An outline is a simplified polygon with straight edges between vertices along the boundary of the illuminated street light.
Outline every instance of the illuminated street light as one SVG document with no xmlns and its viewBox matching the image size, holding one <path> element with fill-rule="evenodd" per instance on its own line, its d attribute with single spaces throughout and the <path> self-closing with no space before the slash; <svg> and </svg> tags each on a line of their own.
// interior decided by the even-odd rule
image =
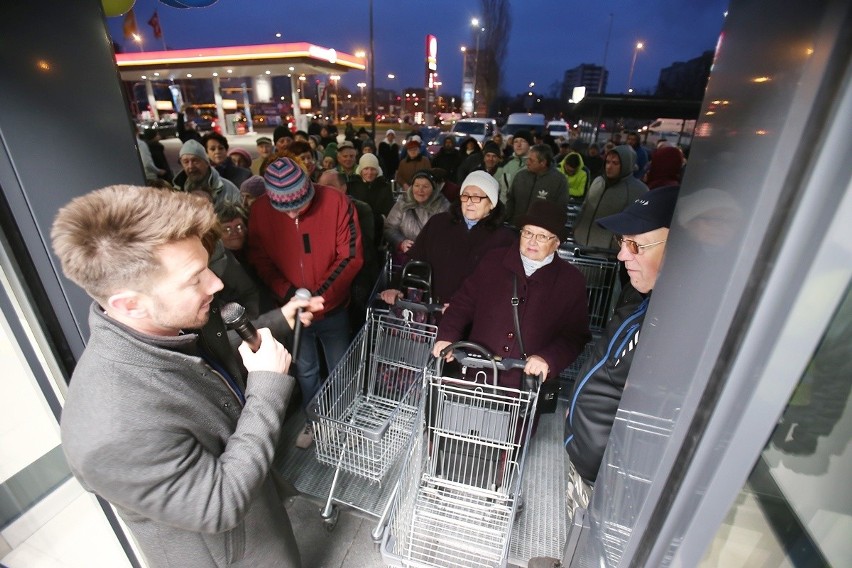
<svg viewBox="0 0 852 568">
<path fill-rule="evenodd" d="M 476 18 L 471 19 L 471 25 L 476 28 L 476 50 L 474 64 L 473 91 L 474 89 L 473 100 L 473 114 L 476 115 L 477 108 L 476 103 L 476 95 L 478 91 L 477 87 L 478 79 L 478 62 L 480 46 L 481 32 L 485 31 L 484 27 L 480 28 L 480 21 Z"/>
<path fill-rule="evenodd" d="M 639 50 L 644 49 L 644 44 L 641 42 L 637 42 L 635 46 L 634 52 L 630 69 L 628 81 L 627 86 L 627 93 L 633 93 L 632 84 L 632 80 L 635 66 Z"/>
<path fill-rule="evenodd" d="M 142 44 L 143 39 L 141 35 L 137 33 L 133 33 L 132 36 L 133 41 L 137 43 L 138 45 L 140 53 L 141 52 L 143 51 Z"/>
<path fill-rule="evenodd" d="M 338 106 L 338 90 L 340 75 L 333 74 L 335 75 L 329 75 L 329 79 L 334 82 L 335 86 L 334 101 L 334 121 L 337 122 L 339 121 Z"/>
<path fill-rule="evenodd" d="M 361 95 L 362 115 L 365 114 L 366 104 L 364 97 L 364 88 L 368 85 L 364 82 L 360 82 L 355 85 L 361 89 Z"/>
</svg>

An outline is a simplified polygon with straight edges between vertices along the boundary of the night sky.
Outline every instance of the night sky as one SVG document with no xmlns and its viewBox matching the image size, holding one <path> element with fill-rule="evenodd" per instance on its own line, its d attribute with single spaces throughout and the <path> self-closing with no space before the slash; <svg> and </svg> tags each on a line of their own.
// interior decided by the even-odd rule
<svg viewBox="0 0 852 568">
<path fill-rule="evenodd" d="M 554 82 L 561 82 L 565 71 L 582 63 L 603 64 L 611 13 L 612 29 L 606 64 L 610 72 L 608 94 L 625 92 L 636 41 L 646 44 L 636 61 L 632 86 L 639 92 L 655 90 L 660 70 L 676 61 L 686 61 L 714 49 L 724 21 L 728 0 L 599 0 L 585 3 L 568 0 L 514 0 L 511 4 L 512 26 L 504 69 L 503 88 L 510 96 L 524 91 L 532 81 L 536 91 L 548 95 Z M 304 41 L 349 53 L 369 48 L 369 0 L 220 0 L 211 7 L 182 10 L 166 6 L 155 0 L 137 0 L 134 8 L 144 50 L 162 50 L 162 41 L 154 38 L 148 20 L 157 9 L 167 45 L 173 49 Z M 479 16 L 479 0 L 374 0 L 376 87 L 397 89 L 423 86 L 426 33 L 438 38 L 438 70 L 442 93 L 459 94 L 462 62 L 461 45 L 475 46 L 470 19 Z M 122 17 L 107 18 L 110 35 L 129 52 L 139 47 L 122 36 Z M 356 83 L 365 80 L 363 72 L 344 73 L 341 83 L 356 91 Z M 388 72 L 397 75 L 394 81 L 387 79 Z"/>
</svg>

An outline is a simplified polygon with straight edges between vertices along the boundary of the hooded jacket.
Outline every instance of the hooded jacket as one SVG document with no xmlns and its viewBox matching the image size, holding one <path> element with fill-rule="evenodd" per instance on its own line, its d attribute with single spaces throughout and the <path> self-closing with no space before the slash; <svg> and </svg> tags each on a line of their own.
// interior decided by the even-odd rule
<svg viewBox="0 0 852 568">
<path fill-rule="evenodd" d="M 596 223 L 597 219 L 619 213 L 649 190 L 644 183 L 633 177 L 635 161 L 635 152 L 628 145 L 620 145 L 611 150 L 619 155 L 621 166 L 618 179 L 609 179 L 604 176 L 596 178 L 591 185 L 574 227 L 574 240 L 582 246 L 612 249 L 617 249 L 613 234 Z"/>
<path fill-rule="evenodd" d="M 228 203 L 238 205 L 242 204 L 242 196 L 239 189 L 230 181 L 221 177 L 216 168 L 211 165 L 206 184 L 212 191 L 214 207 L 219 208 Z M 188 177 L 185 171 L 181 171 L 174 179 L 173 185 L 177 189 L 190 192 L 193 188 L 187 186 Z"/>
<path fill-rule="evenodd" d="M 439 190 L 434 189 L 432 194 L 426 202 L 421 204 L 414 199 L 413 191 L 411 186 L 393 207 L 385 220 L 384 229 L 384 236 L 392 250 L 396 250 L 402 241 L 407 240 L 414 241 L 429 219 L 434 215 L 448 210 L 450 205 L 448 201 Z"/>
<path fill-rule="evenodd" d="M 588 182 L 588 176 L 582 156 L 576 152 L 570 152 L 565 158 L 560 161 L 558 169 L 565 177 L 567 182 L 570 197 L 580 199 L 585 195 Z M 565 160 L 572 154 L 577 156 L 579 160 L 579 164 L 573 176 L 567 173 Z"/>
</svg>

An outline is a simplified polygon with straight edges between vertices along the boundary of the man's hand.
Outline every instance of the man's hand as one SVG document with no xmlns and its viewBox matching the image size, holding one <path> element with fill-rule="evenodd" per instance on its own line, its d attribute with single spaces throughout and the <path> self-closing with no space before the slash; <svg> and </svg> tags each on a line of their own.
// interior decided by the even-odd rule
<svg viewBox="0 0 852 568">
<path fill-rule="evenodd" d="M 281 307 L 281 312 L 291 329 L 295 329 L 295 320 L 298 309 L 303 308 L 300 317 L 302 325 L 307 327 L 311 324 L 313 317 L 313 313 L 321 311 L 324 307 L 324 298 L 321 296 L 314 296 L 307 300 L 299 300 L 294 296 L 288 303 Z"/>
<path fill-rule="evenodd" d="M 404 253 L 406 253 L 410 250 L 414 243 L 415 242 L 409 239 L 406 239 L 401 242 L 399 246 L 399 250 Z"/>
<path fill-rule="evenodd" d="M 257 331 L 261 338 L 261 344 L 257 352 L 252 352 L 247 343 L 243 342 L 238 349 L 244 365 L 247 371 L 251 372 L 256 371 L 266 371 L 287 374 L 291 363 L 291 356 L 284 346 L 275 339 L 268 328 L 263 328 Z"/>
<path fill-rule="evenodd" d="M 546 378 L 549 372 L 549 366 L 544 359 L 536 355 L 532 355 L 527 358 L 527 362 L 524 368 L 524 373 L 536 376 L 542 376 Z"/>
<path fill-rule="evenodd" d="M 380 295 L 381 299 L 388 305 L 394 305 L 397 300 L 403 298 L 403 295 L 401 291 L 394 289 L 389 289 L 381 292 Z"/>
<path fill-rule="evenodd" d="M 432 353 L 435 358 L 439 358 L 442 350 L 452 343 L 448 341 L 436 341 L 433 347 Z M 454 360 L 452 352 L 446 353 L 445 360 L 446 362 L 450 362 Z"/>
</svg>

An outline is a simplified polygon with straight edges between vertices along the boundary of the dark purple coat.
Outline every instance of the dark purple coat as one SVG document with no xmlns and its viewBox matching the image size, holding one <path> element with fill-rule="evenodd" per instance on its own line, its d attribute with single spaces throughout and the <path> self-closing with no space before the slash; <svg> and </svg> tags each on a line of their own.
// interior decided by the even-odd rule
<svg viewBox="0 0 852 568">
<path fill-rule="evenodd" d="M 517 234 L 506 226 L 489 224 L 483 220 L 468 231 L 465 221 L 454 218 L 452 212 L 444 212 L 432 216 L 421 231 L 409 253 L 409 258 L 429 263 L 432 269 L 432 290 L 435 302 L 449 302 L 452 296 L 461 286 L 466 277 L 470 275 L 486 252 L 492 249 L 505 247 L 518 242 Z"/>
<path fill-rule="evenodd" d="M 550 367 L 550 377 L 554 377 L 575 360 L 591 337 L 588 328 L 588 312 L 585 279 L 578 270 L 557 256 L 550 264 L 539 269 L 529 278 L 525 276 L 518 246 L 489 251 L 454 296 L 440 323 L 437 340 L 452 341 L 468 339 L 503 357 L 521 358 L 521 351 L 516 339 L 511 301 L 513 290 L 513 274 L 517 275 L 519 304 L 518 308 L 521 331 L 527 354 L 542 357 Z M 517 372 L 503 373 L 499 385 L 519 389 L 521 373 Z M 465 330 L 472 325 L 469 335 L 465 337 Z"/>
</svg>

